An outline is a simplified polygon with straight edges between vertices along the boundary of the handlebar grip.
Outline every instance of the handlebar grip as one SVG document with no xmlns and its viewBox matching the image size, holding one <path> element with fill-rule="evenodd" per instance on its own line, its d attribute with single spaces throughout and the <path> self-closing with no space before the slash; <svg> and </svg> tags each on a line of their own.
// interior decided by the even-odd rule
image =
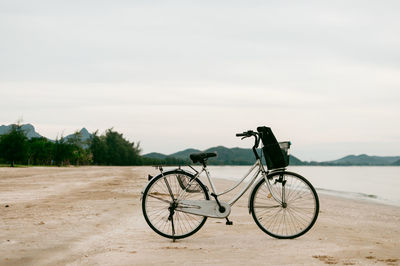
<svg viewBox="0 0 400 266">
<path fill-rule="evenodd" d="M 236 137 L 242 137 L 247 135 L 243 133 L 236 133 Z"/>
</svg>

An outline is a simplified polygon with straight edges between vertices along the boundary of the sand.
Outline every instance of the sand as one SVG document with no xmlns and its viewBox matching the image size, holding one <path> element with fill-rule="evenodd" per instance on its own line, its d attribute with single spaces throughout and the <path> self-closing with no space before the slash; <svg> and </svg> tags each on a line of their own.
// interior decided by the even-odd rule
<svg viewBox="0 0 400 266">
<path fill-rule="evenodd" d="M 147 173 L 156 174 L 157 170 L 150 167 L 77 167 L 57 168 L 35 167 L 33 168 L 0 168 L 0 265 L 197 265 L 201 264 L 214 265 L 320 265 L 328 264 L 347 265 L 400 265 L 400 207 L 378 204 L 367 201 L 359 201 L 334 197 L 320 194 L 321 212 L 316 224 L 307 234 L 295 240 L 280 240 L 269 237 L 257 227 L 247 209 L 247 193 L 234 205 L 230 218 L 234 224 L 226 227 L 224 220 L 209 219 L 201 230 L 191 237 L 173 242 L 154 233 L 146 223 L 141 212 L 140 192 L 147 182 Z M 218 180 L 217 186 L 221 191 L 229 185 L 229 181 Z"/>
</svg>

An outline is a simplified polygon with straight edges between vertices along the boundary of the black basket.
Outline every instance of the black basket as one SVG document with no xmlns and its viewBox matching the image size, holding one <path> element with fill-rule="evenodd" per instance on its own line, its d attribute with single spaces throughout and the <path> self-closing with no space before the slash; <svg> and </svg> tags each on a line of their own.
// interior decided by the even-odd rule
<svg viewBox="0 0 400 266">
<path fill-rule="evenodd" d="M 260 134 L 262 142 L 263 142 L 264 146 L 262 149 L 265 157 L 265 159 L 268 169 L 272 169 L 283 168 L 289 165 L 289 154 L 290 142 L 280 142 L 278 143 L 270 128 L 266 127 L 258 127 L 257 129 Z"/>
</svg>

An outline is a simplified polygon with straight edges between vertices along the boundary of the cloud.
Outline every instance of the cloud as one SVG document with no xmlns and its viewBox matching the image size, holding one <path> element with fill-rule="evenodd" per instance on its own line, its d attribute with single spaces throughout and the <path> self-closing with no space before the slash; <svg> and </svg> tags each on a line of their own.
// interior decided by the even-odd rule
<svg viewBox="0 0 400 266">
<path fill-rule="evenodd" d="M 397 13 L 399 2 L 389 1 L 383 5 L 378 1 L 318 1 L 274 3 L 262 1 L 203 1 L 194 3 L 183 1 L 154 2 L 144 1 L 66 1 L 6 1 L 0 4 L 0 90 L 1 120 L 12 122 L 22 115 L 26 121 L 38 124 L 52 137 L 58 133 L 55 124 L 70 132 L 83 127 L 102 130 L 114 126 L 133 140 L 141 140 L 145 151 L 173 152 L 186 147 L 208 148 L 213 145 L 240 146 L 245 144 L 227 136 L 263 124 L 272 126 L 282 138 L 294 140 L 300 154 L 306 154 L 313 142 L 330 144 L 348 141 L 375 142 L 379 139 L 391 140 L 393 147 L 400 148 L 400 128 L 394 123 L 400 114 L 400 65 L 400 21 Z"/>
</svg>

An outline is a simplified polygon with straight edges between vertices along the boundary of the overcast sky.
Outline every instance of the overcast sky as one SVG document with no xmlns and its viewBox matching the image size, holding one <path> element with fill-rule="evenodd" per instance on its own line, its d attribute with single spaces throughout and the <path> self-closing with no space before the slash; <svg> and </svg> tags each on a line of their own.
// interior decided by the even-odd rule
<svg viewBox="0 0 400 266">
<path fill-rule="evenodd" d="M 303 160 L 331 160 L 350 154 L 389 155 L 400 155 L 400 1 L 147 1 L 105 1 L 3 0 L 0 4 L 0 124 L 11 124 L 22 118 L 24 123 L 32 123 L 39 133 L 49 138 L 70 134 L 84 127 L 92 132 L 97 129 L 101 132 L 112 126 L 132 142 L 140 141 L 144 154 L 153 151 L 169 154 L 189 147 L 203 149 L 218 145 L 229 147 L 250 147 L 253 142 L 236 138 L 235 133 L 265 125 L 272 127 L 278 140 L 292 140 L 292 153 Z"/>
</svg>

